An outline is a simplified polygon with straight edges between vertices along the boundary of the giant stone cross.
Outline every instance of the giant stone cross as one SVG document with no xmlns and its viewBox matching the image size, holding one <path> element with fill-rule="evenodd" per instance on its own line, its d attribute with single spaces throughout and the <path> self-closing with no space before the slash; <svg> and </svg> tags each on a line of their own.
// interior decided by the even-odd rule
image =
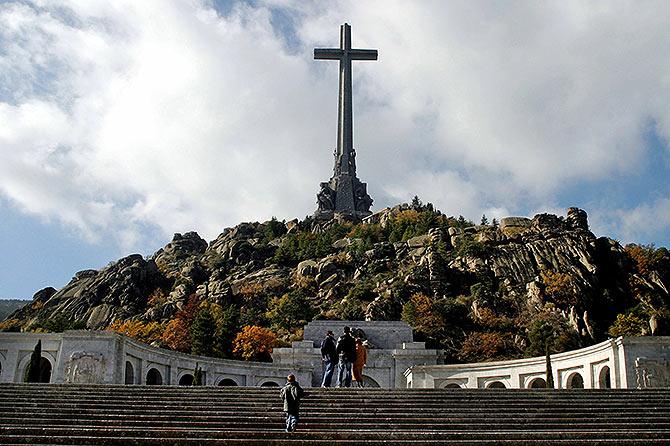
<svg viewBox="0 0 670 446">
<path fill-rule="evenodd" d="M 316 219 L 329 219 L 338 214 L 357 219 L 365 217 L 371 214 L 370 207 L 373 201 L 367 192 L 367 186 L 356 177 L 355 151 L 353 147 L 352 69 L 352 60 L 377 60 L 377 50 L 359 49 L 351 49 L 351 27 L 346 23 L 340 26 L 340 48 L 318 48 L 314 50 L 314 59 L 339 60 L 339 92 L 337 148 L 335 150 L 335 162 L 333 176 L 329 181 L 320 184 L 321 189 L 317 196 L 318 209 L 315 213 Z"/>
</svg>

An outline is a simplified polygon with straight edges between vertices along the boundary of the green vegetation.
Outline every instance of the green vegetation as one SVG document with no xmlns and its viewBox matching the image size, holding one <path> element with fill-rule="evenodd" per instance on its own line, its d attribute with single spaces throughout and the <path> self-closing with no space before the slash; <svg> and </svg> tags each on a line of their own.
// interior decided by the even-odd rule
<svg viewBox="0 0 670 446">
<path fill-rule="evenodd" d="M 311 308 L 310 303 L 302 292 L 298 291 L 294 291 L 271 299 L 266 316 L 273 328 L 277 331 L 281 330 L 290 331 L 302 327 L 314 317 L 315 311 Z"/>
<path fill-rule="evenodd" d="M 288 235 L 283 238 L 281 244 L 275 252 L 273 259 L 274 262 L 281 265 L 292 266 L 303 260 L 318 258 L 323 257 L 336 251 L 332 246 L 333 242 L 345 236 L 351 229 L 351 225 L 341 224 L 335 224 L 323 232 L 317 233 L 306 231 Z"/>
</svg>

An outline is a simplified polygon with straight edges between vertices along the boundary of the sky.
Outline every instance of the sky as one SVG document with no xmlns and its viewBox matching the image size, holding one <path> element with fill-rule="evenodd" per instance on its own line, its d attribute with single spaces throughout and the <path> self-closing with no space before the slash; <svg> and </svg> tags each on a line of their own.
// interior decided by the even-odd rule
<svg viewBox="0 0 670 446">
<path fill-rule="evenodd" d="M 353 1 L 265 0 L 247 1 L 174 0 L 45 0 L 0 2 L 0 298 L 29 298 L 42 287 L 63 287 L 78 270 L 101 267 L 132 252 L 150 256 L 179 232 L 197 231 L 207 241 L 242 221 L 303 218 L 315 211 L 319 183 L 331 178 L 337 123 L 337 62 L 313 60 L 313 47 L 338 47 L 340 24 L 351 23 L 353 47 L 378 49 L 379 61 L 354 61 L 354 140 L 359 178 L 366 182 L 376 210 L 411 200 L 415 194 L 449 215 L 462 215 L 474 221 L 547 212 L 563 215 L 571 205 L 587 210 L 592 232 L 621 241 L 670 246 L 670 20 L 670 3 L 665 1 L 551 2 L 517 1 Z"/>
</svg>

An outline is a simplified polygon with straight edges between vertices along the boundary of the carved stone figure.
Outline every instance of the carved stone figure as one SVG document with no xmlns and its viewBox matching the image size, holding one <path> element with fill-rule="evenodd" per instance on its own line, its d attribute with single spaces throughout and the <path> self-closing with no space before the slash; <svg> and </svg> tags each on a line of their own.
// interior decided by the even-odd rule
<svg viewBox="0 0 670 446">
<path fill-rule="evenodd" d="M 367 190 L 366 184 L 359 181 L 356 188 L 355 193 L 356 210 L 360 212 L 369 212 L 371 206 L 374 200 L 368 195 Z"/>
<path fill-rule="evenodd" d="M 68 383 L 75 383 L 98 384 L 104 382 L 105 359 L 101 353 L 94 353 L 82 351 L 80 352 L 73 352 L 65 368 L 65 381 Z"/>
<path fill-rule="evenodd" d="M 645 388 L 670 387 L 670 361 L 644 358 L 636 358 L 635 363 L 636 382 L 638 389 Z"/>
<path fill-rule="evenodd" d="M 317 196 L 318 211 L 331 211 L 335 209 L 335 192 L 330 186 L 327 182 L 320 183 L 321 189 Z"/>
</svg>

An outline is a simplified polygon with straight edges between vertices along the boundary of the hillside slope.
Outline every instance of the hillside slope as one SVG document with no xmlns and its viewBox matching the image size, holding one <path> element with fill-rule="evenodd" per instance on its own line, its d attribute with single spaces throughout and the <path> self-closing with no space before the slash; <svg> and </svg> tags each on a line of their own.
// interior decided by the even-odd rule
<svg viewBox="0 0 670 446">
<path fill-rule="evenodd" d="M 244 223 L 227 229 L 209 244 L 195 233 L 175 234 L 173 240 L 148 259 L 132 254 L 100 270 L 78 271 L 70 283 L 58 291 L 50 287 L 37 292 L 32 301 L 0 324 L 0 329 L 57 331 L 70 328 L 115 329 L 143 340 L 179 350 L 223 356 L 232 355 L 258 359 L 258 350 L 247 355 L 235 340 L 246 325 L 271 328 L 268 344 L 300 337 L 300 326 L 314 318 L 390 320 L 405 319 L 428 344 L 446 349 L 450 362 L 510 358 L 568 349 L 597 342 L 610 335 L 668 333 L 670 270 L 670 253 L 664 248 L 630 245 L 625 248 L 610 238 L 598 238 L 589 231 L 586 212 L 572 207 L 564 218 L 544 213 L 530 219 L 514 217 L 490 224 L 474 225 L 464 219 L 448 217 L 416 200 L 413 205 L 400 205 L 373 215 L 365 223 L 297 221 L 286 222 Z"/>
</svg>

